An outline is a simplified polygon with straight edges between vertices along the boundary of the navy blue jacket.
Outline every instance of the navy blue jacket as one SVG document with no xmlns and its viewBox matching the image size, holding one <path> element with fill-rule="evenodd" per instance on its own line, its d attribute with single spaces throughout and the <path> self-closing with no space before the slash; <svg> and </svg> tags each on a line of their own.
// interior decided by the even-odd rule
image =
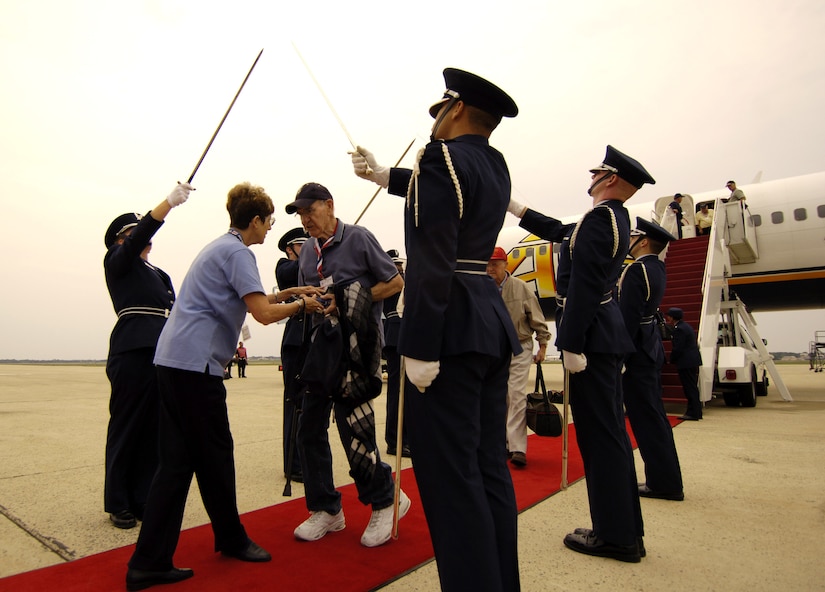
<svg viewBox="0 0 825 592">
<path fill-rule="evenodd" d="M 175 299 L 175 292 L 170 278 L 165 272 L 143 260 L 140 255 L 163 223 L 155 220 L 147 213 L 121 244 L 113 244 L 104 257 L 104 266 L 106 283 L 118 319 L 110 336 L 109 355 L 142 348 L 155 348 L 159 337 Z M 140 310 L 149 314 L 137 314 Z"/>
<path fill-rule="evenodd" d="M 418 164 L 417 182 L 411 183 L 412 171 L 408 169 L 391 169 L 389 193 L 408 197 L 405 212 L 405 238 L 408 258 L 405 281 L 405 307 L 399 337 L 398 350 L 400 354 L 420 360 L 434 361 L 442 357 L 473 352 L 499 357 L 501 339 L 506 335 L 515 354 L 522 352 L 512 322 L 493 279 L 486 275 L 486 264 L 493 251 L 505 216 L 511 189 L 509 172 L 503 156 L 481 135 L 464 135 L 451 140 L 429 142 Z M 472 273 L 457 272 L 456 268 L 475 269 Z M 481 262 L 468 267 L 461 260 Z"/>
<path fill-rule="evenodd" d="M 702 361 L 694 329 L 687 323 L 680 320 L 675 323 L 672 340 L 672 348 L 670 361 L 679 369 L 698 367 L 702 365 Z"/>
<path fill-rule="evenodd" d="M 297 260 L 291 260 L 287 258 L 281 258 L 276 265 L 276 280 L 279 290 L 283 290 L 299 286 L 298 278 L 299 264 Z M 301 347 L 303 336 L 303 324 L 304 314 L 299 314 L 291 317 L 287 320 L 282 339 L 282 347 Z"/>
<path fill-rule="evenodd" d="M 618 292 L 619 302 L 627 331 L 635 347 L 635 353 L 630 355 L 629 363 L 637 356 L 645 356 L 659 368 L 664 362 L 664 350 L 657 326 L 652 317 L 660 305 L 666 286 L 666 273 L 664 264 L 654 253 L 633 261 L 623 273 L 619 283 Z"/>
<path fill-rule="evenodd" d="M 565 307 L 557 316 L 557 348 L 575 353 L 630 353 L 635 350 L 626 330 L 618 304 L 610 295 L 617 282 L 629 244 L 630 221 L 627 211 L 620 201 L 610 200 L 602 203 L 586 214 L 577 225 L 566 225 L 557 220 L 528 209 L 521 221 L 520 226 L 546 240 L 561 242 L 556 283 L 558 296 L 565 298 Z"/>
</svg>

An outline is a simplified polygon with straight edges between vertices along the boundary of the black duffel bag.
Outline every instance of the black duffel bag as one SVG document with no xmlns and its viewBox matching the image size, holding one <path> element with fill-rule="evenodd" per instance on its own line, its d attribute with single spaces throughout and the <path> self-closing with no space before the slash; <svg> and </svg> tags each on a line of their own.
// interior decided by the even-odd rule
<svg viewBox="0 0 825 592">
<path fill-rule="evenodd" d="M 562 417 L 556 406 L 550 402 L 545 385 L 541 364 L 537 362 L 535 391 L 527 395 L 526 420 L 527 426 L 536 434 L 540 436 L 557 437 L 562 435 Z"/>
</svg>

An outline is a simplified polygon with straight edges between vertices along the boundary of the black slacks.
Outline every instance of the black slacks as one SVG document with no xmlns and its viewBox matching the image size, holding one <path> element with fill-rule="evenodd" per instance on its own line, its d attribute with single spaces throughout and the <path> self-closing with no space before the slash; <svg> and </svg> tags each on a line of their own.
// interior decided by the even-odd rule
<svg viewBox="0 0 825 592">
<path fill-rule="evenodd" d="M 226 393 L 222 377 L 158 366 L 157 370 L 161 400 L 160 443 L 160 464 L 149 493 L 144 519 L 135 550 L 128 566 L 135 569 L 159 571 L 172 569 L 172 560 L 179 538 L 186 500 L 193 475 L 197 477 L 203 503 L 211 521 L 215 539 L 215 549 L 236 552 L 245 548 L 249 540 L 239 518 L 236 501 L 233 441 L 229 426 L 226 404 Z"/>
</svg>

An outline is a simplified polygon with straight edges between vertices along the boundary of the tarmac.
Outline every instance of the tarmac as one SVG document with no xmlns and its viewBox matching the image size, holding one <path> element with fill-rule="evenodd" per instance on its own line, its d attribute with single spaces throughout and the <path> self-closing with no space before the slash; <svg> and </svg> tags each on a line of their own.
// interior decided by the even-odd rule
<svg viewBox="0 0 825 592">
<path fill-rule="evenodd" d="M 794 401 L 784 402 L 772 386 L 754 408 L 728 408 L 717 398 L 706 404 L 703 421 L 680 423 L 674 430 L 685 486 L 684 502 L 642 499 L 647 556 L 637 565 L 577 554 L 563 547 L 563 536 L 577 527 L 591 526 L 584 479 L 520 514 L 519 543 L 522 591 L 570 591 L 825 591 L 825 374 L 810 373 L 807 365 L 778 365 Z M 120 530 L 112 526 L 103 510 L 104 447 L 108 417 L 109 388 L 103 365 L 0 365 L 0 577 L 60 563 L 136 542 L 138 529 Z M 303 486 L 293 483 L 292 499 L 282 495 L 285 483 L 281 454 L 282 381 L 276 365 L 249 365 L 246 378 L 227 381 L 229 415 L 235 442 L 238 502 L 241 513 L 303 496 Z M 429 562 L 382 588 L 388 592 L 429 592 L 439 589 L 435 562 Z M 184 516 L 184 529 L 208 522 L 194 480 Z M 344 453 L 334 433 L 331 438 L 335 464 L 335 482 L 340 486 L 350 483 Z M 543 369 L 549 388 L 561 390 L 562 366 L 548 362 Z M 378 433 L 383 436 L 384 398 L 376 400 Z M 637 450 L 636 467 L 640 482 L 644 481 L 643 464 Z M 684 409 L 668 407 L 668 412 L 680 415 Z M 284 535 L 290 537 L 294 525 L 286 525 Z M 394 468 L 396 457 L 386 457 Z"/>
</svg>

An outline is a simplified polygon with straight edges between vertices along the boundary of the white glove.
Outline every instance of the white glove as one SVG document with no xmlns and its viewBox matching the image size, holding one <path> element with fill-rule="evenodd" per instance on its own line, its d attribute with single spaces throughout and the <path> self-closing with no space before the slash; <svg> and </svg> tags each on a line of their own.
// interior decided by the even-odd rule
<svg viewBox="0 0 825 592">
<path fill-rule="evenodd" d="M 170 206 L 173 208 L 185 202 L 188 198 L 190 192 L 195 188 L 188 183 L 179 183 L 167 197 L 166 199 Z"/>
<path fill-rule="evenodd" d="M 360 177 L 374 182 L 385 188 L 388 187 L 389 181 L 390 169 L 378 164 L 373 154 L 369 151 L 362 147 L 358 146 L 354 152 L 348 152 L 350 153 L 355 174 Z"/>
<path fill-rule="evenodd" d="M 527 208 L 527 207 L 514 200 L 511 198 L 507 208 L 507 211 L 517 217 L 522 218 Z"/>
<path fill-rule="evenodd" d="M 580 372 L 586 369 L 587 363 L 587 357 L 583 354 L 577 354 L 564 350 L 562 350 L 564 368 L 568 370 L 572 374 Z"/>
<path fill-rule="evenodd" d="M 405 371 L 407 376 L 420 392 L 424 392 L 426 388 L 430 386 L 437 376 L 440 370 L 440 361 L 424 361 L 411 358 L 404 356 Z"/>
</svg>

